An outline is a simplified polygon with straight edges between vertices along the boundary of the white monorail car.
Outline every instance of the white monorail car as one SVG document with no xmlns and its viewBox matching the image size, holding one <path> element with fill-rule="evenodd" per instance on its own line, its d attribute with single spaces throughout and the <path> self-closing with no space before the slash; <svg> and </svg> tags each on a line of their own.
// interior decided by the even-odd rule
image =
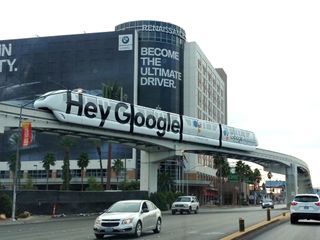
<svg viewBox="0 0 320 240">
<path fill-rule="evenodd" d="M 154 137 L 166 138 L 178 141 L 182 141 L 191 142 L 219 147 L 223 147 L 248 151 L 256 150 L 257 142 L 254 133 L 249 131 L 235 128 L 220 124 L 177 114 L 154 109 L 96 96 L 69 90 L 59 90 L 46 93 L 37 99 L 34 103 L 34 107 L 38 109 L 49 109 L 55 116 L 60 121 L 114 130 L 146 135 Z"/>
</svg>

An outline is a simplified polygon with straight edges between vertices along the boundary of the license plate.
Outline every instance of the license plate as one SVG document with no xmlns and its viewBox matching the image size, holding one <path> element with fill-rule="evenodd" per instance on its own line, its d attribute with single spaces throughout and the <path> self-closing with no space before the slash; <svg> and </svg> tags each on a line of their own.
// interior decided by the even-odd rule
<svg viewBox="0 0 320 240">
<path fill-rule="evenodd" d="M 105 229 L 106 234 L 107 233 L 110 233 L 114 230 L 112 228 L 108 227 L 106 228 Z"/>
<path fill-rule="evenodd" d="M 309 209 L 309 206 L 304 206 L 304 209 Z"/>
</svg>

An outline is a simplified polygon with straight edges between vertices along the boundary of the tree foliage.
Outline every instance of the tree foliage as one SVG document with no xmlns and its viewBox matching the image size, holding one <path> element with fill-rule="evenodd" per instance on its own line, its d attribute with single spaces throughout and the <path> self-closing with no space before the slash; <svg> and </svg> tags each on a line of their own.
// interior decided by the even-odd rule
<svg viewBox="0 0 320 240">
<path fill-rule="evenodd" d="M 99 138 L 98 140 L 94 140 L 93 142 L 96 148 L 97 153 L 99 158 L 100 174 L 100 182 L 103 187 L 103 172 L 102 159 L 102 155 L 101 150 L 102 142 Z"/>
<path fill-rule="evenodd" d="M 118 184 L 118 179 L 120 174 L 123 169 L 124 169 L 122 160 L 121 159 L 118 159 L 114 160 L 114 165 L 112 167 L 113 171 L 116 173 L 117 182 Z"/>
<path fill-rule="evenodd" d="M 230 167 L 228 162 L 226 158 L 221 156 L 219 156 L 214 158 L 214 166 L 217 170 L 216 176 L 218 177 L 222 176 L 221 177 L 225 178 L 229 176 L 230 172 Z M 221 174 L 220 176 L 220 172 L 221 170 Z"/>
<path fill-rule="evenodd" d="M 87 153 L 86 152 L 82 152 L 79 157 L 78 161 L 77 162 L 78 167 L 81 169 L 81 189 L 83 192 L 83 181 L 84 169 L 87 168 L 87 167 L 89 163 L 89 157 Z"/>
<path fill-rule="evenodd" d="M 115 84 L 110 85 L 104 84 L 102 86 L 102 95 L 105 99 L 106 98 L 117 100 L 122 100 L 122 98 L 123 88 L 119 86 L 114 83 Z M 111 189 L 111 175 L 112 167 L 111 169 L 112 157 L 112 145 L 110 142 L 108 145 L 108 158 L 107 177 L 107 181 L 106 185 L 107 190 Z"/>
<path fill-rule="evenodd" d="M 42 161 L 43 165 L 43 167 L 46 171 L 46 188 L 48 191 L 48 183 L 50 167 L 55 165 L 55 161 L 56 161 L 55 157 L 53 153 L 47 153 L 44 157 Z"/>
<path fill-rule="evenodd" d="M 140 182 L 138 181 L 122 181 L 124 182 L 120 182 L 118 188 L 120 190 L 139 190 L 140 188 Z"/>
<path fill-rule="evenodd" d="M 101 184 L 96 181 L 95 177 L 89 177 L 88 180 L 88 188 L 87 186 L 86 191 L 103 191 L 103 186 Z"/>
<path fill-rule="evenodd" d="M 164 192 L 171 191 L 173 183 L 170 175 L 169 172 L 163 172 L 158 174 L 158 191 L 160 192 Z"/>
<path fill-rule="evenodd" d="M 12 202 L 10 197 L 6 194 L 1 194 L 0 197 L 0 215 L 1 213 L 6 215 L 7 217 L 11 216 L 12 210 Z"/>
<path fill-rule="evenodd" d="M 64 150 L 64 156 L 62 170 L 63 174 L 62 175 L 63 182 L 62 189 L 65 190 L 69 190 L 70 186 L 71 177 L 70 166 L 70 152 L 73 145 L 73 141 L 68 137 L 64 136 L 66 137 L 62 137 L 60 144 L 63 146 Z"/>
<path fill-rule="evenodd" d="M 8 161 L 9 170 L 13 173 L 13 175 L 15 174 L 16 164 L 17 160 L 16 162 L 16 154 L 11 154 Z M 19 161 L 18 170 L 21 168 L 21 164 Z"/>
</svg>

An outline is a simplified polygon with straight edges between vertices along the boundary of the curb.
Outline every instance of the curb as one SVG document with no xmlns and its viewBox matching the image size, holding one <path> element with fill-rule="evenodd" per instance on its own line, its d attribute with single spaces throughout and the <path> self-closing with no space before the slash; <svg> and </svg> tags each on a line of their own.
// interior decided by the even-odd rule
<svg viewBox="0 0 320 240">
<path fill-rule="evenodd" d="M 282 221 L 280 222 L 289 220 L 290 216 L 289 212 L 284 212 L 283 214 L 278 216 L 274 218 L 269 221 L 266 220 L 257 224 L 253 225 L 244 229 L 246 230 L 242 232 L 239 231 L 232 234 L 221 239 L 222 240 L 230 240 L 241 239 L 246 236 L 252 233 L 265 227 L 276 223 Z"/>
</svg>

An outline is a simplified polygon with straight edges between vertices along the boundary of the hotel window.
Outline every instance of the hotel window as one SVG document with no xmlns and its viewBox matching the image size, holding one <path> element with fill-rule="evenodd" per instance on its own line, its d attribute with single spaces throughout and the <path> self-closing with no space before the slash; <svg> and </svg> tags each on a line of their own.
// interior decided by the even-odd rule
<svg viewBox="0 0 320 240">
<path fill-rule="evenodd" d="M 198 106 L 201 107 L 202 103 L 202 96 L 201 92 L 198 92 Z"/>
<path fill-rule="evenodd" d="M 206 96 L 207 94 L 207 87 L 206 80 L 204 77 L 203 86 L 203 91 Z"/>
<path fill-rule="evenodd" d="M 99 177 L 101 176 L 100 171 L 100 169 L 87 169 L 86 172 L 86 176 L 89 177 Z M 103 169 L 103 176 L 106 176 L 106 169 Z"/>
<path fill-rule="evenodd" d="M 201 69 L 201 59 L 198 59 L 198 69 Z"/>
<path fill-rule="evenodd" d="M 202 113 L 200 108 L 199 107 L 197 113 L 198 111 L 197 116 L 197 118 L 201 119 L 201 117 Z"/>
<path fill-rule="evenodd" d="M 217 107 L 219 110 L 221 105 L 220 104 L 220 98 L 218 96 L 217 101 Z"/>
<path fill-rule="evenodd" d="M 8 171 L 0 171 L 0 179 L 6 179 L 10 178 L 10 172 Z"/>
<path fill-rule="evenodd" d="M 217 92 L 213 91 L 212 101 L 215 105 L 216 103 L 216 99 L 217 95 L 216 97 L 216 93 Z"/>
<path fill-rule="evenodd" d="M 201 89 L 202 89 L 202 76 L 200 72 L 198 72 L 198 88 Z"/>
</svg>

